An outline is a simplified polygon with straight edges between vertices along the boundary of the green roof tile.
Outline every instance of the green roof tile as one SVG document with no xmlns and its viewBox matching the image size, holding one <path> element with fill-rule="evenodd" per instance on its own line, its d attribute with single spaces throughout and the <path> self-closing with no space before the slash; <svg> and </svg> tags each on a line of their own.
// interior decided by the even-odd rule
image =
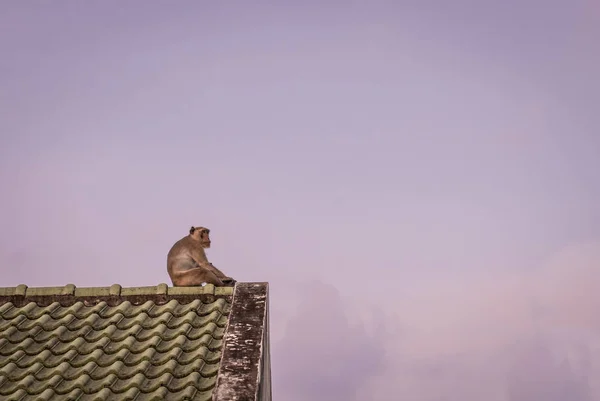
<svg viewBox="0 0 600 401">
<path fill-rule="evenodd" d="M 0 288 L 0 399 L 23 400 L 48 400 L 53 399 L 78 400 L 211 400 L 220 363 L 224 334 L 231 308 L 233 288 L 208 285 L 201 287 L 176 288 L 161 284 L 151 287 L 122 288 L 116 284 L 110 287 L 78 288 L 71 284 L 63 287 L 29 288 L 24 285 L 11 288 Z"/>
</svg>

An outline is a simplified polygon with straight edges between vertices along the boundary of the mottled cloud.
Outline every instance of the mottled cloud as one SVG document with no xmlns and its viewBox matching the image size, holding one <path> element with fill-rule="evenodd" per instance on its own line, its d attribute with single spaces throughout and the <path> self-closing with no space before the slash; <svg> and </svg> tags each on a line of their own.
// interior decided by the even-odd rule
<svg viewBox="0 0 600 401">
<path fill-rule="evenodd" d="M 582 365 L 576 367 L 569 359 L 569 355 L 556 350 L 542 335 L 527 340 L 512 350 L 511 357 L 512 361 L 507 372 L 507 400 L 512 401 L 526 401 L 537 400 L 560 401 L 568 400 L 575 401 L 592 401 L 598 399 L 599 393 L 592 394 L 589 378 L 598 374 L 598 367 L 592 372 L 590 349 L 579 350 L 585 352 L 579 356 L 583 358 Z M 570 345 L 577 347 L 582 345 L 572 341 Z"/>
<path fill-rule="evenodd" d="M 303 300 L 287 322 L 284 338 L 278 343 L 273 344 L 273 359 L 275 387 L 275 397 L 291 401 L 312 400 L 318 401 L 335 400 L 354 400 L 359 388 L 365 385 L 369 378 L 382 373 L 384 366 L 384 346 L 379 337 L 368 334 L 363 326 L 354 324 L 349 320 L 347 314 L 352 313 L 343 302 L 334 286 L 316 281 L 306 285 L 303 290 Z"/>
<path fill-rule="evenodd" d="M 431 283 L 394 297 L 395 302 L 364 307 L 370 297 L 357 291 L 353 297 L 342 297 L 334 286 L 317 282 L 304 286 L 299 306 L 288 316 L 284 337 L 273 345 L 275 393 L 283 399 L 343 400 L 364 399 L 383 401 L 403 398 L 418 401 L 483 399 L 493 401 L 569 400 L 574 401 L 600 400 L 600 335 L 600 320 L 596 317 L 600 299 L 600 242 L 568 246 L 542 265 L 529 271 L 510 274 L 499 272 L 453 281 Z M 375 323 L 382 314 L 386 316 L 386 322 Z"/>
</svg>

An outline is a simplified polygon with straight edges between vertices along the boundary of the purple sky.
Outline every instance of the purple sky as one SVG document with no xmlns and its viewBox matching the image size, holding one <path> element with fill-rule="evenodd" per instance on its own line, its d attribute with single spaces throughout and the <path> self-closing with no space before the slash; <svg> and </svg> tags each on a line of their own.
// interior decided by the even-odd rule
<svg viewBox="0 0 600 401">
<path fill-rule="evenodd" d="M 281 2 L 126 1 L 29 1 L 0 2 L 0 247 L 1 285 L 141 286 L 167 282 L 166 252 L 193 224 L 210 227 L 213 241 L 208 259 L 239 281 L 270 281 L 274 398 L 293 401 L 399 400 L 424 401 L 599 401 L 600 397 L 600 5 L 598 0 L 313 1 Z"/>
</svg>

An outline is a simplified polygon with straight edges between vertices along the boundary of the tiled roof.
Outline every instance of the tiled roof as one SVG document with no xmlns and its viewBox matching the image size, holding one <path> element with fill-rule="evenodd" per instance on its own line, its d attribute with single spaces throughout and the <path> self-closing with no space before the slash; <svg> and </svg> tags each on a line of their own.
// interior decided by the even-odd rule
<svg viewBox="0 0 600 401">
<path fill-rule="evenodd" d="M 24 285 L 8 288 L 0 288 L 0 400 L 6 400 L 148 400 L 210 400 L 216 380 L 223 347 L 223 338 L 231 307 L 233 288 L 208 285 L 204 287 L 168 287 L 164 283 L 154 287 L 122 288 L 118 285 L 98 288 L 76 288 L 72 285 L 48 288 L 28 288 Z"/>
</svg>

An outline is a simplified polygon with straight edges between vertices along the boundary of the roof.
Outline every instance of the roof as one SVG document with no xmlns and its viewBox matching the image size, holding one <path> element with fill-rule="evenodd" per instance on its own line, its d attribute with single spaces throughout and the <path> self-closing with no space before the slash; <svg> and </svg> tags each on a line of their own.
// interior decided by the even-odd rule
<svg viewBox="0 0 600 401">
<path fill-rule="evenodd" d="M 23 400 L 67 399 L 72 400 L 177 400 L 256 399 L 239 397 L 220 398 L 214 395 L 225 345 L 225 335 L 233 309 L 239 310 L 237 320 L 243 320 L 243 309 L 258 298 L 245 295 L 262 288 L 264 306 L 247 315 L 258 317 L 254 327 L 242 341 L 251 340 L 244 345 L 256 367 L 252 369 L 230 369 L 227 377 L 220 381 L 221 393 L 230 387 L 227 379 L 248 380 L 256 384 L 249 387 L 257 395 L 266 391 L 260 389 L 264 367 L 269 344 L 264 342 L 266 326 L 266 283 L 238 283 L 235 290 L 231 287 L 169 287 L 165 284 L 151 287 L 126 288 L 116 285 L 109 287 L 77 288 L 72 284 L 62 287 L 28 288 L 24 285 L 0 289 L 0 399 Z M 270 370 L 268 370 L 268 397 L 263 399 L 270 399 Z M 241 301 L 233 308 L 236 295 Z M 224 362 L 232 364 L 231 357 Z"/>
</svg>

